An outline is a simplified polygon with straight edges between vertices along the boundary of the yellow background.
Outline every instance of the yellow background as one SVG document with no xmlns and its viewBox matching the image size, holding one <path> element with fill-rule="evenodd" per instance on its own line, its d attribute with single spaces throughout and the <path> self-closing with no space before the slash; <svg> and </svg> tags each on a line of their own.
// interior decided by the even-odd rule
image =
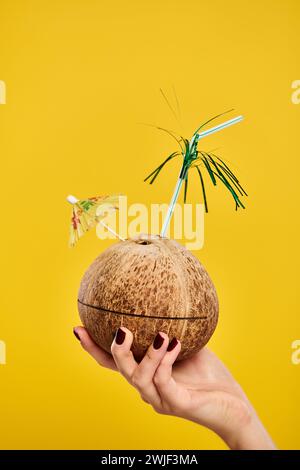
<svg viewBox="0 0 300 470">
<path fill-rule="evenodd" d="M 155 414 L 118 374 L 102 369 L 83 352 L 73 336 L 72 327 L 79 323 L 76 305 L 77 290 L 83 272 L 96 255 L 112 242 L 98 240 L 94 233 L 88 234 L 73 251 L 67 247 L 70 208 L 64 199 L 70 192 L 82 197 L 103 193 L 124 192 L 131 202 L 169 202 L 178 169 L 176 162 L 163 173 L 152 188 L 142 180 L 175 147 L 171 139 L 141 122 L 176 128 L 176 123 L 159 94 L 160 86 L 168 93 L 175 85 L 182 109 L 184 134 L 188 136 L 205 119 L 232 107 L 247 117 L 243 123 L 206 139 L 203 149 L 215 148 L 234 168 L 250 194 L 246 211 L 235 212 L 233 202 L 225 190 L 208 188 L 209 212 L 205 219 L 205 246 L 197 255 L 205 265 L 216 285 L 220 300 L 220 321 L 210 346 L 228 366 L 247 393 L 278 446 L 282 448 L 300 448 L 299 367 L 291 363 L 291 343 L 300 336 L 299 313 L 299 127 L 300 107 L 291 103 L 291 82 L 299 78 L 299 4 L 297 0 L 211 1 L 173 0 L 114 1 L 78 0 L 0 0 L 0 77 L 7 85 L 7 105 L 0 105 L 1 203 L 1 277 L 0 338 L 7 344 L 7 364 L 0 367 L 0 448 L 158 448 L 199 449 L 226 448 L 220 439 L 211 432 L 191 422 Z M 190 186 L 189 201 L 200 202 L 200 186 L 196 177 Z"/>
</svg>

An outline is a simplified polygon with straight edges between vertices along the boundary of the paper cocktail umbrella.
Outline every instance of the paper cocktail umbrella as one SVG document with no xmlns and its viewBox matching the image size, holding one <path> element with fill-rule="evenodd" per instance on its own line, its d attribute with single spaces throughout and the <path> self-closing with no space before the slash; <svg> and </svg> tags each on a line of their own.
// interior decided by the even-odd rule
<svg viewBox="0 0 300 470">
<path fill-rule="evenodd" d="M 86 232 L 98 223 L 100 223 L 109 231 L 122 241 L 123 239 L 113 230 L 102 221 L 102 219 L 107 211 L 119 209 L 119 195 L 103 196 L 98 196 L 80 200 L 70 194 L 67 199 L 67 201 L 72 204 L 72 213 L 70 229 L 70 238 L 69 242 L 70 246 L 74 246 L 79 239 Z"/>
</svg>

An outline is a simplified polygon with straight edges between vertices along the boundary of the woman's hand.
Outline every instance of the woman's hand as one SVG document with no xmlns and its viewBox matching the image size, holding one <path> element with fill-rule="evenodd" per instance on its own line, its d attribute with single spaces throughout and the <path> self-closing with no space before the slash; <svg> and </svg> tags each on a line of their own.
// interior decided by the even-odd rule
<svg viewBox="0 0 300 470">
<path fill-rule="evenodd" d="M 138 390 L 143 400 L 154 408 L 158 413 L 172 415 L 190 420 L 209 428 L 218 434 L 227 444 L 232 449 L 275 449 L 273 443 L 241 388 L 223 364 L 212 352 L 205 348 L 190 358 L 174 363 L 181 349 L 181 343 L 174 338 L 170 341 L 166 333 L 159 332 L 141 362 L 137 363 L 130 349 L 133 339 L 131 331 L 124 327 L 119 328 L 113 341 L 111 348 L 112 356 L 95 344 L 83 327 L 75 327 L 74 332 L 75 336 L 79 339 L 84 349 L 93 356 L 100 365 L 120 372 L 130 384 Z"/>
</svg>

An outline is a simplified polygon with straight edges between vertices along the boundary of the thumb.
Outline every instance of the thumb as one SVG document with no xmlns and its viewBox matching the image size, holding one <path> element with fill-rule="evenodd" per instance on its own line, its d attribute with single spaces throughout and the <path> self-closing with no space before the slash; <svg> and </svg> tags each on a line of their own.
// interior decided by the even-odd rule
<svg viewBox="0 0 300 470">
<path fill-rule="evenodd" d="M 88 352 L 100 365 L 106 368 L 117 371 L 118 370 L 114 361 L 111 355 L 105 351 L 95 343 L 89 335 L 87 331 L 84 327 L 78 326 L 73 329 L 74 335 L 80 342 L 84 350 Z"/>
</svg>

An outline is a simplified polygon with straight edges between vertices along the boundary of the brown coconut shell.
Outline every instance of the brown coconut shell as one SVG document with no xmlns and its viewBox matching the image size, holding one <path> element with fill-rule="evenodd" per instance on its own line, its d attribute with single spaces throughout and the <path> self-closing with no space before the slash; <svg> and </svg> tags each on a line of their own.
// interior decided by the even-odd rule
<svg viewBox="0 0 300 470">
<path fill-rule="evenodd" d="M 95 342 L 109 353 L 117 327 L 124 326 L 131 330 L 134 337 L 131 349 L 137 361 L 141 360 L 159 330 L 168 334 L 170 340 L 174 337 L 181 341 L 182 345 L 178 360 L 186 358 L 197 352 L 207 343 L 214 331 L 218 320 L 218 300 L 215 288 L 208 274 L 197 258 L 183 246 L 173 240 L 151 235 L 140 235 L 139 237 L 114 244 L 97 257 L 85 273 L 81 282 L 78 299 L 78 308 L 82 322 Z"/>
</svg>

